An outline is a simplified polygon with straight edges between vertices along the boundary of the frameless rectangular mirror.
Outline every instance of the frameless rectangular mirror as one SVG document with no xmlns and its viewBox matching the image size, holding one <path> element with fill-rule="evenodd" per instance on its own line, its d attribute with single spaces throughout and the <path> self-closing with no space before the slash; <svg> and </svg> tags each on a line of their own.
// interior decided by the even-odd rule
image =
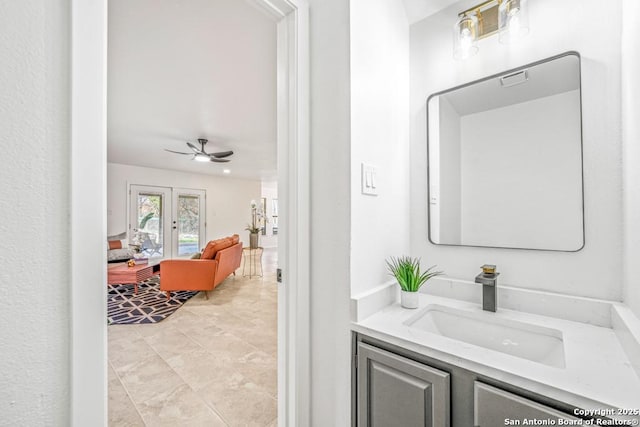
<svg viewBox="0 0 640 427">
<path fill-rule="evenodd" d="M 431 95 L 427 101 L 429 239 L 433 244 L 563 251 L 579 251 L 584 245 L 580 55 L 574 51 L 563 54 Z"/>
</svg>

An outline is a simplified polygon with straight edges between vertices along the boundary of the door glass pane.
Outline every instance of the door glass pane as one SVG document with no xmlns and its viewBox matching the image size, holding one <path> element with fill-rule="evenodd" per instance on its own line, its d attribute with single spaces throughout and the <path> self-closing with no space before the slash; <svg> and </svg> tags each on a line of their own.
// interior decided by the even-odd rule
<svg viewBox="0 0 640 427">
<path fill-rule="evenodd" d="M 200 197 L 191 195 L 178 195 L 177 219 L 178 235 L 178 256 L 189 255 L 199 252 L 200 216 Z"/>
<path fill-rule="evenodd" d="M 163 205 L 162 200 L 162 195 L 146 193 L 139 193 L 137 199 L 137 234 L 138 240 L 141 246 L 141 252 L 148 257 L 163 257 L 163 244 L 164 240 L 162 218 L 163 213 L 162 210 Z"/>
</svg>

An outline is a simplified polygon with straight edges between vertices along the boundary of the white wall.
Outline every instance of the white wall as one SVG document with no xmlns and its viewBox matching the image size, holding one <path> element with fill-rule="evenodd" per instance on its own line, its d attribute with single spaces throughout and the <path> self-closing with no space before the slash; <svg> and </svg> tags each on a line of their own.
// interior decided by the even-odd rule
<svg viewBox="0 0 640 427">
<path fill-rule="evenodd" d="M 452 56 L 451 28 L 459 12 L 474 4 L 466 0 L 411 26 L 411 246 L 413 255 L 420 255 L 425 263 L 434 264 L 451 276 L 471 280 L 483 263 L 496 263 L 501 274 L 500 282 L 504 284 L 614 300 L 622 300 L 622 256 L 620 140 L 620 40 L 621 4 L 613 1 L 604 8 L 596 0 L 538 0 L 530 2 L 530 34 L 519 47 L 499 44 L 496 36 L 479 41 L 479 54 L 466 61 L 455 61 Z M 427 97 L 432 93 L 569 50 L 577 50 L 582 56 L 582 81 L 586 246 L 581 252 L 565 253 L 518 250 L 448 247 L 431 245 L 427 240 L 426 171 L 426 132 L 425 105 Z M 584 22 L 599 22 L 598 31 L 584 31 Z M 595 266 L 606 274 L 593 274 Z"/>
<path fill-rule="evenodd" d="M 273 213 L 273 201 L 278 199 L 278 186 L 277 181 L 262 181 L 261 186 L 261 197 L 266 199 L 266 203 L 265 214 L 268 220 L 266 224 L 266 235 L 260 235 L 260 245 L 265 248 L 274 248 L 278 246 L 278 235 L 273 234 L 274 219 L 272 215 Z"/>
<path fill-rule="evenodd" d="M 311 209 L 310 228 L 311 232 L 310 281 L 311 403 L 311 426 L 350 426 L 350 325 L 349 320 L 350 284 L 350 203 L 351 199 L 350 178 L 350 86 L 349 51 L 349 3 L 343 0 L 310 0 L 310 84 L 311 178 L 310 199 Z"/>
<path fill-rule="evenodd" d="M 409 154 L 409 38 L 408 23 L 402 0 L 352 0 L 351 5 L 351 190 L 351 288 L 354 295 L 375 287 L 390 280 L 385 263 L 385 258 L 409 254 L 409 174 L 407 161 Z M 377 178 L 378 196 L 361 195 L 361 166 L 362 162 L 377 166 Z"/>
<path fill-rule="evenodd" d="M 70 253 L 69 194 L 70 190 L 69 71 L 69 37 L 70 15 L 69 2 L 62 0 L 0 0 L 0 29 L 0 130 L 1 163 L 0 174 L 0 234 L 4 243 L 0 246 L 0 297 L 4 303 L 0 315 L 0 353 L 2 357 L 0 368 L 0 410 L 2 417 L 0 424 L 14 426 L 36 426 L 69 425 L 69 395 Z"/>
<path fill-rule="evenodd" d="M 461 208 L 462 244 L 477 246 L 570 250 L 577 250 L 583 245 L 581 148 L 580 93 L 575 90 L 517 104 L 463 116 L 461 120 L 461 155 L 454 165 L 454 171 L 462 171 L 462 204 Z"/>
<path fill-rule="evenodd" d="M 259 201 L 261 192 L 261 181 L 237 179 L 200 174 L 191 174 L 182 172 L 109 163 L 107 167 L 107 201 L 108 235 L 117 234 L 127 229 L 127 211 L 128 189 L 129 184 L 202 189 L 206 191 L 206 231 L 207 241 L 233 234 L 239 234 L 241 241 L 248 245 L 249 235 L 245 228 L 251 220 L 251 211 L 250 204 L 251 200 Z"/>
<path fill-rule="evenodd" d="M 640 317 L 640 247 L 640 123 L 638 119 L 640 112 L 640 83 L 638 79 L 640 72 L 640 2 L 633 0 L 623 0 L 622 43 L 622 113 L 623 135 L 623 164 L 624 174 L 623 179 L 624 227 L 624 300 L 634 311 L 636 316 Z"/>
</svg>

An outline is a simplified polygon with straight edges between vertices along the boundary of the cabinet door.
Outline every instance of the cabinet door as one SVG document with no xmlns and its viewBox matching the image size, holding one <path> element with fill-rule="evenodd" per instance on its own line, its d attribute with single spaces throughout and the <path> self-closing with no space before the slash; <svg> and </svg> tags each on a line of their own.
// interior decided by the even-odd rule
<svg viewBox="0 0 640 427">
<path fill-rule="evenodd" d="M 557 423 L 558 419 L 569 420 L 579 420 L 577 418 L 541 404 L 511 393 L 476 381 L 474 385 L 474 425 L 478 427 L 491 427 L 509 425 L 526 425 L 523 420 L 553 420 Z"/>
<path fill-rule="evenodd" d="M 358 342 L 358 367 L 357 371 L 358 393 L 358 426 L 363 427 L 419 427 L 450 427 L 450 399 L 449 374 L 447 373 L 375 347 Z"/>
</svg>

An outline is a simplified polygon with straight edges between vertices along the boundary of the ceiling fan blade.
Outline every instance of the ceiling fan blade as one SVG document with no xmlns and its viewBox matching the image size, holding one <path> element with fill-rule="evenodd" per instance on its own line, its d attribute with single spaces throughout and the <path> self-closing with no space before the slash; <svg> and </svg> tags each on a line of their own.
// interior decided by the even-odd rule
<svg viewBox="0 0 640 427">
<path fill-rule="evenodd" d="M 222 152 L 210 153 L 209 155 L 214 157 L 217 158 L 223 158 L 228 157 L 234 154 L 234 152 L 232 151 L 226 151 Z"/>
<path fill-rule="evenodd" d="M 177 154 L 189 155 L 193 155 L 193 153 L 189 153 L 179 152 L 167 149 L 165 149 L 165 151 Z"/>
<path fill-rule="evenodd" d="M 221 163 L 230 162 L 230 160 L 226 159 L 219 159 L 214 157 L 210 157 L 210 161 L 213 162 Z"/>
<path fill-rule="evenodd" d="M 196 153 L 201 153 L 202 151 L 190 142 L 186 142 L 187 145 Z"/>
</svg>

